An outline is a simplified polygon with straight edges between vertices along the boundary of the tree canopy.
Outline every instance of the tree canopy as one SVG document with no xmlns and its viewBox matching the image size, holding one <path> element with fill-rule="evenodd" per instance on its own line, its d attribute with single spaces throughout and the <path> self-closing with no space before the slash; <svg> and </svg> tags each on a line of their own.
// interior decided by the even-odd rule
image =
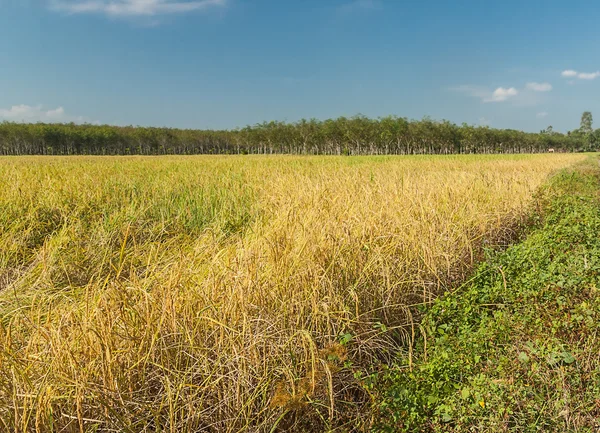
<svg viewBox="0 0 600 433">
<path fill-rule="evenodd" d="M 427 118 L 419 121 L 393 116 L 372 119 L 361 115 L 324 120 L 304 119 L 293 123 L 273 121 L 233 130 L 201 130 L 128 126 L 124 127 L 86 124 L 0 123 L 0 154 L 5 155 L 127 155 L 196 154 L 324 154 L 339 155 L 505 153 L 527 153 L 546 152 L 549 148 L 566 152 L 595 150 L 600 146 L 600 130 L 591 131 L 591 112 L 580 129 L 567 134 L 556 133 L 551 127 L 539 133 L 530 133 L 507 129 L 495 129 L 481 126 L 457 125 L 447 121 L 435 121 Z"/>
</svg>

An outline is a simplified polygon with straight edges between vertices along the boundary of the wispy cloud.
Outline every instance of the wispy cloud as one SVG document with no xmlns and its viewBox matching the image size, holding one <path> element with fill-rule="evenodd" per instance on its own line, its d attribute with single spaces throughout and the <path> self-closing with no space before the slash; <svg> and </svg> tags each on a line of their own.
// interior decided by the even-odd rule
<svg viewBox="0 0 600 433">
<path fill-rule="evenodd" d="M 536 117 L 542 119 L 540 118 L 544 118 L 548 116 L 548 113 L 544 111 L 542 112 L 538 112 L 536 115 Z"/>
<path fill-rule="evenodd" d="M 451 89 L 452 90 L 467 94 L 469 96 L 478 98 L 487 103 L 490 102 L 503 102 L 519 94 L 519 92 L 516 88 L 512 87 L 507 88 L 499 87 L 494 90 L 481 86 L 466 85 L 462 85 Z"/>
<path fill-rule="evenodd" d="M 461 85 L 454 87 L 450 88 L 450 90 L 462 93 L 472 97 L 483 99 L 489 98 L 492 92 L 487 88 L 482 86 L 470 85 Z"/>
<path fill-rule="evenodd" d="M 383 4 L 381 0 L 352 0 L 338 7 L 338 11 L 343 13 L 347 13 L 352 12 L 363 10 L 379 10 L 383 8 Z"/>
<path fill-rule="evenodd" d="M 50 0 L 50 8 L 54 10 L 72 14 L 102 14 L 117 17 L 150 16 L 183 13 L 195 11 L 205 10 L 212 7 L 219 7 L 226 6 L 228 0 L 201 0 L 191 1 L 169 0 Z"/>
<path fill-rule="evenodd" d="M 561 76 L 569 78 L 577 78 L 583 80 L 593 80 L 599 77 L 600 77 L 600 71 L 590 72 L 579 72 L 575 70 L 570 69 L 568 70 L 562 71 Z"/>
<path fill-rule="evenodd" d="M 526 88 L 533 91 L 538 92 L 547 92 L 552 90 L 552 85 L 546 82 L 544 83 L 530 82 L 526 84 Z"/>
<path fill-rule="evenodd" d="M 560 74 L 564 77 L 574 77 L 578 75 L 577 71 L 573 70 L 565 70 Z"/>
<path fill-rule="evenodd" d="M 580 73 L 576 76 L 580 79 L 587 80 L 592 80 L 597 78 L 600 77 L 600 71 L 595 71 L 597 72 L 587 73 Z"/>
<path fill-rule="evenodd" d="M 492 87 L 472 85 L 463 85 L 451 88 L 449 90 L 459 92 L 471 97 L 480 99 L 484 103 L 501 103 L 505 102 L 515 106 L 535 106 L 540 104 L 548 99 L 547 94 L 554 88 L 549 82 L 528 82 L 522 87 Z"/>
<path fill-rule="evenodd" d="M 79 123 L 100 123 L 97 121 L 91 122 L 90 119 L 83 116 L 73 116 L 66 113 L 63 107 L 58 107 L 54 109 L 46 109 L 41 105 L 32 106 L 23 104 L 13 106 L 7 109 L 0 108 L 0 120 L 16 122 L 25 122 L 66 123 L 70 122 Z"/>
</svg>

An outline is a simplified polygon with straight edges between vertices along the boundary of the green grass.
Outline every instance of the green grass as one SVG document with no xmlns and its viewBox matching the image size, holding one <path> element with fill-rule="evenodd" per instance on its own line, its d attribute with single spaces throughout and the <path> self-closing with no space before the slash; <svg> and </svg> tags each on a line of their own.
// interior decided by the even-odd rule
<svg viewBox="0 0 600 433">
<path fill-rule="evenodd" d="M 597 158 L 590 158 L 587 162 L 554 177 L 537 198 L 546 215 L 540 217 L 525 240 L 500 253 L 491 253 L 469 282 L 461 288 L 440 298 L 426 314 L 421 326 L 423 334 L 410 369 L 408 359 L 400 359 L 397 367 L 381 371 L 372 377 L 383 391 L 378 403 L 380 419 L 378 431 L 435 431 L 598 432 L 600 413 L 600 172 Z"/>
</svg>

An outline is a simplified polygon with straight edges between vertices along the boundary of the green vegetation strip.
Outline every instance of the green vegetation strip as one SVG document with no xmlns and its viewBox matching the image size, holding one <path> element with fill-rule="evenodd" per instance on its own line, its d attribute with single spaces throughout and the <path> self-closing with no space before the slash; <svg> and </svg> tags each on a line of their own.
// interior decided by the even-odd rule
<svg viewBox="0 0 600 433">
<path fill-rule="evenodd" d="M 199 130 L 166 128 L 98 125 L 54 124 L 31 124 L 0 122 L 0 155 L 154 155 L 177 154 L 274 154 L 380 155 L 385 154 L 450 154 L 533 153 L 553 151 L 560 152 L 593 151 L 600 148 L 600 129 L 593 130 L 591 113 L 587 112 L 582 117 L 581 128 L 565 134 L 554 131 L 551 126 L 539 133 L 531 133 L 507 129 L 495 129 L 481 126 L 457 125 L 448 121 L 436 121 L 426 118 L 420 121 L 392 116 L 374 119 L 363 116 L 343 117 L 321 121 L 314 119 L 295 122 L 268 122 L 233 130 Z"/>
<path fill-rule="evenodd" d="M 459 289 L 440 298 L 426 314 L 421 326 L 425 337 L 418 345 L 416 358 L 410 367 L 395 367 L 377 375 L 378 386 L 385 390 L 378 405 L 379 431 L 559 431 L 596 432 L 600 425 L 600 170 L 597 158 L 590 158 L 585 163 L 556 175 L 540 194 L 539 200 L 545 216 L 539 217 L 525 240 L 500 253 L 492 253 L 468 283 Z M 409 365 L 406 358 L 399 363 Z"/>
</svg>

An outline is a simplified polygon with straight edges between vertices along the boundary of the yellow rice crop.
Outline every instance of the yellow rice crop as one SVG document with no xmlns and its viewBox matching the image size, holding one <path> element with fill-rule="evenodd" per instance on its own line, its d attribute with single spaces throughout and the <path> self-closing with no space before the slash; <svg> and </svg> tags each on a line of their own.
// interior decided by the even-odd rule
<svg viewBox="0 0 600 433">
<path fill-rule="evenodd" d="M 584 157 L 556 154 L 529 156 L 392 157 L 139 157 L 1 158 L 0 168 L 0 431 L 75 431 L 222 432 L 319 429 L 368 421 L 369 390 L 359 376 L 401 350 L 409 350 L 412 337 L 418 332 L 414 304 L 425 303 L 449 285 L 460 281 L 478 256 L 483 243 L 502 239 L 521 219 L 534 192 L 551 173 Z"/>
</svg>

